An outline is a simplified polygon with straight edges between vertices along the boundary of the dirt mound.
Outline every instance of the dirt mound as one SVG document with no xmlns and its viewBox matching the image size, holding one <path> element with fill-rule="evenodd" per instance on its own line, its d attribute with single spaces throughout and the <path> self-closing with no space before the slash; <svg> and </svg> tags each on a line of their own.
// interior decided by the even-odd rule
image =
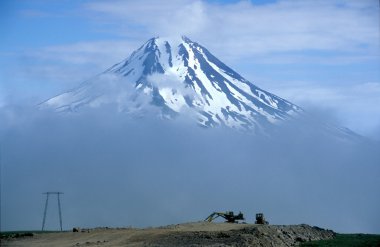
<svg viewBox="0 0 380 247">
<path fill-rule="evenodd" d="M 294 246 L 301 242 L 316 240 L 329 239 L 334 237 L 335 233 L 332 231 L 306 225 L 279 226 L 271 225 L 238 225 L 224 224 L 228 228 L 211 226 L 214 230 L 203 229 L 198 231 L 194 226 L 192 231 L 180 231 L 172 232 L 155 237 L 145 242 L 145 246 L 200 246 L 283 246 Z"/>
<path fill-rule="evenodd" d="M 295 246 L 302 242 L 314 240 L 331 239 L 336 234 L 332 231 L 306 225 L 291 225 L 287 226 L 277 225 L 261 225 L 197 222 L 199 223 L 189 223 L 155 228 L 137 229 L 130 228 L 118 229 L 107 228 L 87 229 L 86 231 L 39 234 L 34 234 L 32 237 L 12 239 L 2 242 L 2 246 L 91 246 L 154 246 L 159 247 L 163 246 L 167 247 L 176 246 L 277 246 Z"/>
</svg>

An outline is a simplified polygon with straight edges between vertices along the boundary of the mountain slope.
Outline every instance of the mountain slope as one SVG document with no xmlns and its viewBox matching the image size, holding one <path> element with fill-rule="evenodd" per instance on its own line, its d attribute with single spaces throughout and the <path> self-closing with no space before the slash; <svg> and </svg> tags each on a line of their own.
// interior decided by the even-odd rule
<svg viewBox="0 0 380 247">
<path fill-rule="evenodd" d="M 141 112 L 153 106 L 165 117 L 172 118 L 180 114 L 187 114 L 196 120 L 200 125 L 208 127 L 224 125 L 234 128 L 260 130 L 287 119 L 302 111 L 299 107 L 277 96 L 259 88 L 245 79 L 214 56 L 204 47 L 184 36 L 177 40 L 168 40 L 161 38 L 153 38 L 149 40 L 126 59 L 116 64 L 102 73 L 83 83 L 77 88 L 52 98 L 44 102 L 41 106 L 53 108 L 59 111 L 74 111 L 84 106 L 95 107 L 107 103 L 116 103 L 120 110 L 131 112 Z"/>
</svg>

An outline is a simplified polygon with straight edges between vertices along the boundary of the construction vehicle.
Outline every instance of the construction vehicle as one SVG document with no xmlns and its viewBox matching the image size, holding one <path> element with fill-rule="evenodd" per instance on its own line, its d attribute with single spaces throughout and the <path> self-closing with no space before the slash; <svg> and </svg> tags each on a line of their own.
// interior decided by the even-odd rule
<svg viewBox="0 0 380 247">
<path fill-rule="evenodd" d="M 262 213 L 257 213 L 256 215 L 256 219 L 255 224 L 269 224 L 269 222 L 265 220 L 264 214 Z"/>
<path fill-rule="evenodd" d="M 228 211 L 224 213 L 222 212 L 214 212 L 208 216 L 205 220 L 206 221 L 211 222 L 217 218 L 220 217 L 224 218 L 226 221 L 224 222 L 231 223 L 238 223 L 239 220 L 245 220 L 243 215 L 240 211 L 236 216 L 232 211 Z"/>
</svg>

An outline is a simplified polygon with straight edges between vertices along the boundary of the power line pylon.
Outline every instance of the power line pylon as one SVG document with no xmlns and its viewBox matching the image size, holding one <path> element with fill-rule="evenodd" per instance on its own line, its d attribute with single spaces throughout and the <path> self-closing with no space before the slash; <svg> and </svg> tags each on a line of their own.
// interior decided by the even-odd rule
<svg viewBox="0 0 380 247">
<path fill-rule="evenodd" d="M 57 195 L 58 206 L 59 214 L 60 229 L 62 232 L 62 216 L 61 209 L 60 198 L 60 194 L 63 194 L 63 192 L 46 192 L 42 194 L 46 194 L 46 199 L 44 211 L 42 226 L 42 231 L 44 231 L 45 224 L 47 212 L 49 197 L 49 195 L 53 194 Z"/>
</svg>

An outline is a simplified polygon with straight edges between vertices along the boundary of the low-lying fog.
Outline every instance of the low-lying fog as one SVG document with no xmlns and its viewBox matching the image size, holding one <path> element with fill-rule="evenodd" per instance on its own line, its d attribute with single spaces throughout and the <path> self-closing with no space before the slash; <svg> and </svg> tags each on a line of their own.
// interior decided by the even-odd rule
<svg viewBox="0 0 380 247">
<path fill-rule="evenodd" d="M 48 191 L 60 191 L 65 193 L 61 198 L 64 230 L 75 226 L 84 227 L 108 226 L 113 227 L 133 226 L 138 227 L 155 226 L 203 220 L 213 211 L 242 211 L 249 223 L 254 222 L 255 213 L 263 212 L 270 224 L 296 224 L 305 223 L 342 232 L 380 233 L 380 144 L 369 140 L 346 141 L 325 135 L 313 130 L 307 123 L 288 124 L 269 136 L 256 136 L 224 128 L 206 129 L 187 123 L 185 118 L 169 121 L 148 118 L 132 119 L 126 114 L 118 114 L 109 107 L 70 114 L 58 114 L 52 112 L 13 106 L 0 110 L 1 164 L 1 230 L 25 230 L 41 228 L 45 197 L 42 193 Z M 46 226 L 47 231 L 59 229 L 56 197 L 50 196 Z"/>
</svg>

